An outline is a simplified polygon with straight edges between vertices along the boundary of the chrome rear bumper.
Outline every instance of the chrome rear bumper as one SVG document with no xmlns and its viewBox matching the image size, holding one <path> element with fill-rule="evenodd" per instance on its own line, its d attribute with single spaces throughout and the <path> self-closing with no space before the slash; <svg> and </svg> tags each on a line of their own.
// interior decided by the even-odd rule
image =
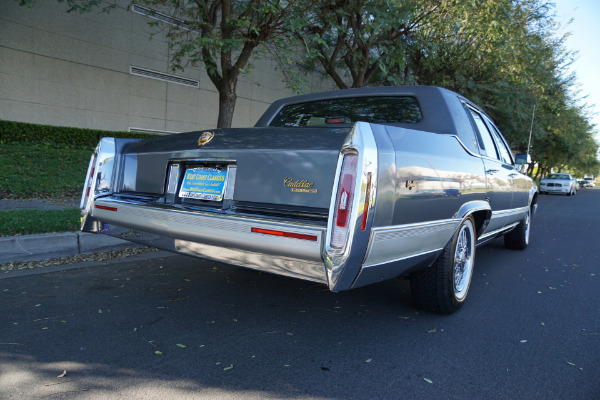
<svg viewBox="0 0 600 400">
<path fill-rule="evenodd" d="M 176 209 L 164 207 L 135 204 L 111 198 L 99 198 L 94 201 L 84 218 L 83 231 L 102 233 L 150 246 L 182 254 L 204 258 L 253 269 L 328 284 L 328 279 L 322 256 L 323 243 L 326 228 L 302 223 L 282 223 L 266 219 L 245 217 L 236 215 Z M 287 232 L 296 237 L 278 236 L 259 232 Z"/>
</svg>

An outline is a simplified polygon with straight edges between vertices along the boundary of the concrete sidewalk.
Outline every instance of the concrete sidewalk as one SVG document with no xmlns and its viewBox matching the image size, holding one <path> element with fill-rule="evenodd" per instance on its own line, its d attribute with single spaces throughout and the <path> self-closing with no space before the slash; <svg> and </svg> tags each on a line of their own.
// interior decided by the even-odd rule
<svg viewBox="0 0 600 400">
<path fill-rule="evenodd" d="M 82 254 L 90 254 L 98 252 L 120 250 L 127 248 L 144 247 L 141 245 L 105 235 L 79 232 L 54 233 L 0 237 L 0 264 L 12 262 L 41 261 L 56 257 L 67 257 Z M 80 200 L 67 200 L 45 199 L 22 200 L 0 199 L 0 210 L 4 211 L 28 209 L 47 210 L 52 210 L 70 208 L 77 208 Z"/>
<path fill-rule="evenodd" d="M 0 264 L 4 264 L 10 262 L 39 261 L 57 257 L 67 257 L 79 254 L 90 254 L 98 252 L 120 250 L 127 248 L 135 248 L 144 246 L 138 244 L 105 235 L 79 232 L 65 232 L 61 233 L 54 233 L 5 237 L 0 237 Z"/>
</svg>

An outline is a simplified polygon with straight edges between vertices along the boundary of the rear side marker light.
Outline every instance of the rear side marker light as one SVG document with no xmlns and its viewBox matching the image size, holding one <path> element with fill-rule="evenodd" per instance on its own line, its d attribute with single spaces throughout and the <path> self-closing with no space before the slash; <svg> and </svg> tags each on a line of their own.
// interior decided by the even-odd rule
<svg viewBox="0 0 600 400">
<path fill-rule="evenodd" d="M 365 231 L 367 220 L 369 207 L 371 184 L 372 173 L 368 172 L 365 200 L 363 210 L 362 222 L 361 226 L 361 230 Z"/>
<path fill-rule="evenodd" d="M 273 230 L 258 228 L 251 228 L 251 232 L 263 234 L 283 237 L 299 239 L 303 240 L 316 241 L 318 240 L 318 237 L 313 235 L 300 234 L 296 233 L 281 231 Z"/>
<path fill-rule="evenodd" d="M 99 205 L 94 205 L 94 207 L 98 209 L 110 211 L 117 212 L 117 208 L 116 207 L 112 207 Z"/>
</svg>

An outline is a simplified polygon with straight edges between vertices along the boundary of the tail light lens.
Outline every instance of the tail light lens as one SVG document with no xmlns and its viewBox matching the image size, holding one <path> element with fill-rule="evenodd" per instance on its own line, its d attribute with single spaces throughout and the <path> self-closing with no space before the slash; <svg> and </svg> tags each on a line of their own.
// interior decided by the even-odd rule
<svg viewBox="0 0 600 400">
<path fill-rule="evenodd" d="M 90 160 L 86 177 L 86 181 L 85 181 L 81 200 L 80 205 L 80 209 L 84 209 L 87 208 L 88 201 L 92 187 L 93 183 L 93 179 L 95 171 L 96 159 L 96 154 L 93 154 L 90 159 Z"/>
<path fill-rule="evenodd" d="M 80 209 L 87 209 L 91 199 L 102 194 L 110 194 L 111 190 L 111 184 L 114 162 L 116 155 L 115 138 L 102 138 L 91 157 L 82 194 Z"/>
<path fill-rule="evenodd" d="M 343 248 L 347 240 L 348 231 L 352 214 L 352 208 L 355 192 L 358 157 L 356 154 L 346 154 L 343 159 L 334 207 L 334 212 L 330 244 L 334 248 Z"/>
</svg>

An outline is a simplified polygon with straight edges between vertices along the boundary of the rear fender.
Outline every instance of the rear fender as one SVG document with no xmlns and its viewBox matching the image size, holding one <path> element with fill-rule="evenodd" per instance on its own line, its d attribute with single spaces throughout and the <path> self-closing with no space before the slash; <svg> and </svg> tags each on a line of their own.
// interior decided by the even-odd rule
<svg viewBox="0 0 600 400">
<path fill-rule="evenodd" d="M 374 216 L 378 177 L 377 173 L 378 161 L 377 145 L 370 124 L 362 122 L 357 122 L 347 137 L 339 153 L 334 184 L 329 211 L 326 242 L 323 253 L 330 290 L 337 291 L 349 289 L 358 274 L 367 249 Z M 348 227 L 344 234 L 345 238 L 341 246 L 332 244 L 333 236 L 338 228 L 336 215 L 341 187 L 345 183 L 342 176 L 342 166 L 346 155 L 353 155 L 357 157 L 355 180 Z"/>
</svg>

